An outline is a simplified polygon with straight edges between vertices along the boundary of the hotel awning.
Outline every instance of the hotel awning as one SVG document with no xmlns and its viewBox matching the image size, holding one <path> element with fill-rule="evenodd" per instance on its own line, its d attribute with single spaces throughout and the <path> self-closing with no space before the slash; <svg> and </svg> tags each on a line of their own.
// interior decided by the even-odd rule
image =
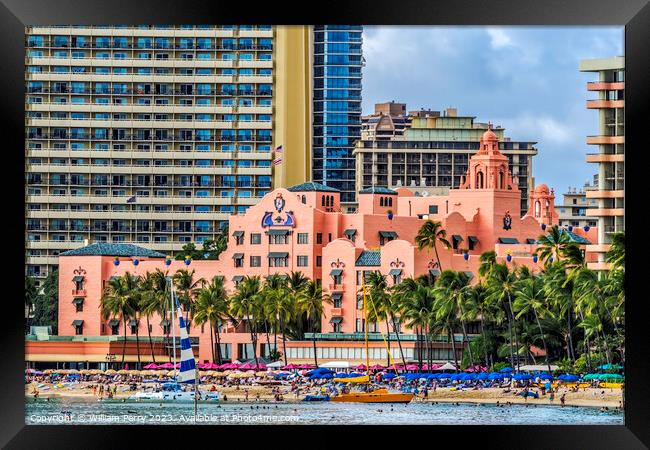
<svg viewBox="0 0 650 450">
<path fill-rule="evenodd" d="M 330 276 L 340 276 L 342 274 L 343 270 L 341 269 L 334 269 L 330 271 Z"/>
<path fill-rule="evenodd" d="M 436 269 L 430 269 L 429 272 L 429 274 L 435 277 L 436 276 L 440 276 L 440 270 Z"/>
<path fill-rule="evenodd" d="M 518 239 L 515 238 L 501 237 L 497 240 L 502 244 L 519 244 L 519 243 Z"/>
<path fill-rule="evenodd" d="M 245 277 L 241 275 L 237 275 L 232 278 L 232 281 L 237 283 L 242 281 L 244 278 Z"/>
<path fill-rule="evenodd" d="M 84 300 L 84 298 L 78 297 L 76 298 L 74 298 L 72 302 L 74 304 L 83 304 Z"/>
<path fill-rule="evenodd" d="M 537 240 L 532 238 L 527 238 L 526 241 L 527 244 L 537 244 Z"/>
<path fill-rule="evenodd" d="M 460 235 L 453 235 L 452 237 L 454 241 L 456 241 L 460 242 L 464 240 L 462 236 Z"/>
<path fill-rule="evenodd" d="M 330 323 L 334 324 L 338 324 L 342 322 L 343 318 L 339 316 L 335 316 L 330 319 Z"/>
<path fill-rule="evenodd" d="M 379 235 L 382 237 L 387 238 L 397 238 L 398 236 L 396 232 L 392 231 L 379 231 Z"/>
<path fill-rule="evenodd" d="M 72 323 L 72 325 L 76 327 L 77 326 L 82 326 L 84 322 L 83 320 L 74 320 Z"/>
<path fill-rule="evenodd" d="M 118 319 L 111 319 L 108 323 L 110 327 L 114 327 L 118 325 L 120 323 Z"/>
<path fill-rule="evenodd" d="M 343 294 L 341 293 L 332 293 L 331 296 L 332 300 L 341 300 Z"/>
<path fill-rule="evenodd" d="M 288 252 L 270 252 L 268 255 L 269 258 L 284 258 L 288 257 Z"/>
<path fill-rule="evenodd" d="M 84 277 L 79 275 L 73 277 L 72 281 L 77 282 L 83 281 Z"/>
<path fill-rule="evenodd" d="M 468 236 L 469 241 L 475 244 L 480 242 L 476 236 Z"/>
<path fill-rule="evenodd" d="M 240 230 L 233 232 L 232 236 L 233 235 L 235 237 L 240 237 L 244 235 L 244 231 Z"/>
<path fill-rule="evenodd" d="M 232 258 L 235 259 L 242 259 L 244 257 L 244 253 L 236 253 L 234 254 L 233 254 Z"/>
<path fill-rule="evenodd" d="M 165 326 L 169 326 L 170 325 L 170 321 L 168 319 L 164 319 L 160 322 L 160 326 L 165 327 Z"/>
<path fill-rule="evenodd" d="M 289 234 L 289 230 L 285 230 L 268 230 L 267 233 L 269 235 L 278 235 L 282 236 L 287 235 Z"/>
<path fill-rule="evenodd" d="M 134 319 L 133 319 L 129 321 L 129 326 L 133 327 L 134 326 L 138 326 L 138 321 Z"/>
<path fill-rule="evenodd" d="M 463 273 L 466 275 L 469 280 L 471 280 L 474 276 L 473 272 L 469 271 L 464 271 Z"/>
<path fill-rule="evenodd" d="M 392 269 L 389 271 L 389 275 L 392 276 L 397 276 L 401 275 L 402 271 L 402 269 Z"/>
<path fill-rule="evenodd" d="M 345 235 L 349 237 L 352 236 L 356 235 L 357 231 L 356 229 L 346 229 L 344 232 Z"/>
</svg>

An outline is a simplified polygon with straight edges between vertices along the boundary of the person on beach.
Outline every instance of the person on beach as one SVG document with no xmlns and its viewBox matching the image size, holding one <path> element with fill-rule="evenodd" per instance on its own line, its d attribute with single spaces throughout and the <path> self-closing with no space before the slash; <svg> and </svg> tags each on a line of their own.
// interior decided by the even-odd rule
<svg viewBox="0 0 650 450">
<path fill-rule="evenodd" d="M 564 407 L 565 405 L 565 395 L 567 394 L 562 394 L 562 396 L 560 398 L 561 406 Z"/>
</svg>

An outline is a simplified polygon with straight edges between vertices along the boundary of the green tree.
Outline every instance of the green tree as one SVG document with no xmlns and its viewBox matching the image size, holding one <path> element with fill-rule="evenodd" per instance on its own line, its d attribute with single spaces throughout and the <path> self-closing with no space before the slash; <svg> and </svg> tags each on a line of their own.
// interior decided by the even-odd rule
<svg viewBox="0 0 650 450">
<path fill-rule="evenodd" d="M 185 319 L 186 323 L 189 323 L 194 309 L 195 298 L 197 290 L 205 284 L 205 281 L 202 277 L 197 280 L 194 279 L 195 272 L 194 268 L 190 271 L 183 269 L 179 269 L 173 276 L 173 282 L 176 289 L 179 301 L 186 314 Z"/>
<path fill-rule="evenodd" d="M 439 268 L 442 271 L 437 245 L 437 243 L 441 243 L 447 249 L 452 247 L 446 238 L 446 232 L 442 227 L 442 225 L 439 221 L 427 220 L 419 230 L 415 238 L 415 241 L 419 250 L 428 249 L 434 249 Z"/>
<path fill-rule="evenodd" d="M 124 275 L 109 280 L 100 300 L 100 310 L 102 319 L 107 320 L 110 318 L 115 318 L 123 322 L 124 330 L 124 338 L 122 352 L 122 365 L 124 364 L 127 336 L 127 321 L 135 316 L 134 302 L 137 285 L 136 278 L 129 273 L 127 271 Z"/>
<path fill-rule="evenodd" d="M 31 323 L 35 326 L 52 326 L 52 334 L 58 334 L 58 271 L 51 271 L 43 282 L 41 293 L 34 299 L 34 316 Z"/>
<path fill-rule="evenodd" d="M 26 329 L 28 332 L 31 321 L 32 314 L 34 310 L 34 306 L 36 302 L 39 295 L 39 290 L 34 279 L 29 276 L 25 276 L 25 297 L 26 319 Z"/>
<path fill-rule="evenodd" d="M 611 270 L 624 269 L 625 263 L 625 236 L 624 232 L 617 232 L 612 235 L 611 240 L 611 245 L 609 250 L 606 255 L 606 261 L 611 264 Z"/>
<path fill-rule="evenodd" d="M 559 229 L 557 225 L 553 225 L 547 235 L 540 235 L 538 238 L 538 247 L 535 253 L 544 263 L 551 262 L 551 257 L 555 261 L 557 261 L 565 254 L 567 246 L 571 243 L 571 240 L 567 234 Z"/>
<path fill-rule="evenodd" d="M 260 300 L 262 288 L 261 280 L 259 276 L 246 276 L 235 288 L 234 294 L 231 298 L 230 304 L 232 316 L 237 318 L 246 324 L 251 336 L 253 351 L 253 357 L 258 365 L 257 350 L 257 338 L 258 336 L 257 323 L 258 318 L 262 316 L 263 311 L 260 311 Z"/>
<path fill-rule="evenodd" d="M 221 324 L 227 320 L 229 315 L 229 301 L 222 276 L 215 276 L 209 284 L 198 289 L 196 310 L 194 318 L 197 325 L 201 325 L 207 322 L 210 327 L 210 333 L 212 357 L 212 361 L 222 364 L 220 333 Z"/>
<path fill-rule="evenodd" d="M 531 277 L 519 281 L 517 287 L 515 294 L 514 310 L 517 314 L 514 318 L 519 319 L 532 311 L 535 318 L 536 322 L 542 342 L 545 355 L 545 359 L 549 372 L 551 372 L 548 349 L 545 334 L 539 317 L 548 313 L 545 307 L 546 303 L 546 299 L 544 293 L 544 280 L 540 277 Z"/>
<path fill-rule="evenodd" d="M 316 333 L 320 330 L 321 320 L 324 313 L 324 303 L 331 304 L 332 300 L 330 294 L 323 294 L 321 286 L 315 280 L 309 280 L 307 284 L 299 291 L 297 298 L 297 307 L 299 311 L 306 315 L 312 334 L 312 339 L 314 355 L 314 362 L 317 367 L 318 365 L 316 339 Z"/>
<path fill-rule="evenodd" d="M 508 324 L 509 344 L 511 364 L 515 364 L 514 352 L 514 348 L 519 348 L 517 334 L 514 328 L 514 314 L 512 304 L 512 299 L 514 295 L 517 279 L 515 274 L 511 272 L 506 264 L 502 263 L 496 263 L 492 268 L 491 272 L 487 281 L 488 295 L 488 299 L 496 305 L 503 309 L 507 318 Z M 517 367 L 519 366 L 517 357 Z"/>
</svg>

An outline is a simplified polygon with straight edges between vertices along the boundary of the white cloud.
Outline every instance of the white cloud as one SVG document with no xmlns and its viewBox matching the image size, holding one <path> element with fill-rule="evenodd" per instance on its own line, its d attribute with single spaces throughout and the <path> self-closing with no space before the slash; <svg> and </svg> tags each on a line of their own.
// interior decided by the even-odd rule
<svg viewBox="0 0 650 450">
<path fill-rule="evenodd" d="M 506 47 L 514 46 L 514 45 L 510 36 L 503 28 L 490 28 L 485 29 L 490 38 L 490 44 L 493 49 L 500 49 Z"/>
</svg>

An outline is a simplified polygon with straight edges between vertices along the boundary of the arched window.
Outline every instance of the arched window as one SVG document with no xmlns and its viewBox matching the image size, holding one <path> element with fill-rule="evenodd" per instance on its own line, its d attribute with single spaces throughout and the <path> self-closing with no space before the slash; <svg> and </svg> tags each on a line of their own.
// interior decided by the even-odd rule
<svg viewBox="0 0 650 450">
<path fill-rule="evenodd" d="M 535 217 L 540 217 L 541 210 L 541 206 L 539 201 L 538 199 L 535 203 L 535 209 L 534 211 Z"/>
<path fill-rule="evenodd" d="M 383 207 L 384 205 L 384 198 L 382 197 L 380 197 L 380 206 Z"/>
<path fill-rule="evenodd" d="M 322 196 L 321 199 L 321 206 L 325 206 L 325 196 Z"/>
<path fill-rule="evenodd" d="M 498 189 L 503 189 L 504 187 L 504 174 L 501 170 L 499 173 L 498 185 Z"/>
<path fill-rule="evenodd" d="M 476 175 L 476 188 L 479 189 L 483 189 L 483 173 L 482 171 L 478 171 Z"/>
<path fill-rule="evenodd" d="M 326 206 L 329 206 L 327 207 L 331 206 L 330 200 L 330 196 L 327 196 L 326 199 Z"/>
<path fill-rule="evenodd" d="M 305 204 L 306 204 L 306 196 L 304 195 L 302 195 L 301 200 L 302 203 Z"/>
<path fill-rule="evenodd" d="M 334 206 L 334 196 L 332 196 L 334 195 L 330 196 L 330 206 Z"/>
<path fill-rule="evenodd" d="M 388 200 L 389 202 L 389 206 L 393 207 L 392 206 L 392 198 L 391 196 Z"/>
</svg>

